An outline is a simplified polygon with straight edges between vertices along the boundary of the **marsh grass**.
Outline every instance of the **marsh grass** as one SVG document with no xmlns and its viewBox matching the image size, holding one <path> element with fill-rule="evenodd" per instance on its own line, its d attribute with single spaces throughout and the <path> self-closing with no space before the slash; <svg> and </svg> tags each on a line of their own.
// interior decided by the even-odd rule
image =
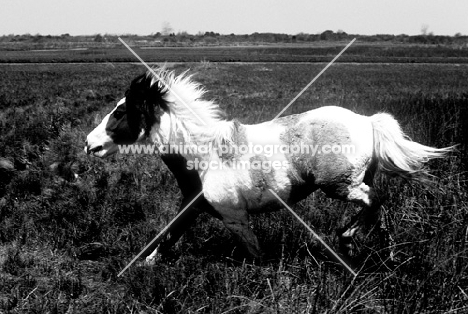
<svg viewBox="0 0 468 314">
<path fill-rule="evenodd" d="M 391 269 L 384 267 L 385 255 L 379 251 L 378 238 L 371 234 L 360 234 L 357 254 L 351 262 L 360 275 L 354 279 L 285 211 L 253 217 L 251 221 L 266 254 L 263 263 L 248 259 L 220 222 L 203 214 L 168 255 L 151 267 L 132 267 L 119 279 L 116 274 L 175 216 L 181 197 L 173 177 L 157 156 L 116 156 L 104 161 L 86 156 L 82 150 L 85 136 L 123 93 L 131 79 L 143 69 L 136 66 L 89 66 L 29 67 L 19 70 L 10 66 L 2 68 L 5 79 L 0 82 L 0 125 L 2 129 L 0 156 L 14 159 L 16 170 L 0 196 L 0 310 L 9 313 L 128 313 L 461 313 L 467 309 L 468 265 L 467 261 L 468 225 L 467 147 L 468 95 L 464 84 L 468 78 L 466 68 L 453 65 L 337 65 L 328 70 L 285 114 L 298 113 L 328 104 L 343 106 L 366 115 L 384 111 L 394 114 L 410 137 L 425 144 L 440 147 L 458 144 L 458 151 L 445 159 L 430 162 L 436 188 L 431 189 L 392 178 L 378 176 L 376 180 L 396 241 L 396 265 Z M 216 100 L 231 118 L 237 118 L 245 124 L 271 120 L 321 69 L 322 65 L 267 64 L 245 65 L 206 64 L 202 62 L 190 65 L 209 92 L 207 98 Z M 293 208 L 329 243 L 338 248 L 335 231 L 357 210 L 355 206 L 326 198 L 318 191 Z M 188 65 L 174 65 L 176 71 L 183 71 Z"/>
</svg>

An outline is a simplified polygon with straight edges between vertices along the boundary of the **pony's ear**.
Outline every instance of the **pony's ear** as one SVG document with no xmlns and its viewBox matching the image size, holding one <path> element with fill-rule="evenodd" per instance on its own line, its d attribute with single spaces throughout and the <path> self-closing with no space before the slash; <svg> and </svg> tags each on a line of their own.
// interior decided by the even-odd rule
<svg viewBox="0 0 468 314">
<path fill-rule="evenodd" d="M 157 106 L 161 107 L 161 109 L 165 110 L 167 109 L 167 105 L 164 99 L 165 89 L 161 83 L 153 79 L 152 75 L 150 73 L 146 73 L 137 77 L 132 81 L 129 89 L 126 93 L 127 101 L 133 105 L 140 110 L 145 112 L 152 111 L 153 108 Z"/>
<path fill-rule="evenodd" d="M 126 93 L 127 98 L 129 96 L 132 98 L 136 100 L 143 100 L 145 95 L 150 88 L 151 86 L 151 77 L 146 74 L 142 74 L 134 79 L 131 83 L 129 88 Z"/>
</svg>

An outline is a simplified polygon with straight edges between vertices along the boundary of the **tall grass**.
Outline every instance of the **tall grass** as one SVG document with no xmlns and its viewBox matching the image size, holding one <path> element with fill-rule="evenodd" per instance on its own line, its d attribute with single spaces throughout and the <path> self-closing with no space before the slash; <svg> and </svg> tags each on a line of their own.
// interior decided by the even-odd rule
<svg viewBox="0 0 468 314">
<path fill-rule="evenodd" d="M 1 67 L 4 80 L 0 81 L 0 128 L 0 156 L 14 160 L 16 169 L 0 193 L 0 312 L 147 313 L 453 313 L 466 311 L 468 287 L 467 251 L 468 200 L 467 183 L 468 95 L 463 83 L 468 79 L 466 68 L 451 65 L 347 65 L 334 65 L 285 114 L 298 113 L 328 104 L 344 106 L 368 116 L 382 110 L 393 114 L 413 139 L 425 144 L 440 147 L 458 144 L 458 152 L 445 159 L 432 162 L 429 166 L 437 178 L 437 189 L 429 189 L 392 178 L 378 177 L 377 182 L 393 231 L 397 261 L 394 270 L 381 267 L 378 239 L 372 234 L 360 234 L 358 253 L 351 262 L 360 275 L 352 279 L 286 211 L 252 217 L 252 222 L 266 255 L 263 262 L 249 260 L 221 224 L 207 215 L 202 215 L 171 252 L 153 266 L 132 267 L 119 279 L 117 274 L 135 254 L 162 229 L 177 211 L 181 197 L 174 179 L 157 156 L 116 156 L 104 161 L 87 157 L 82 150 L 85 136 L 122 95 L 132 77 L 143 70 L 136 66 L 67 66 L 40 68 Z M 322 65 L 210 65 L 197 63 L 190 66 L 200 73 L 194 77 L 210 90 L 208 97 L 217 100 L 231 118 L 238 118 L 243 124 L 271 120 L 320 70 Z M 327 242 L 337 247 L 335 232 L 358 209 L 352 205 L 328 199 L 318 192 L 293 207 Z M 187 66 L 177 65 L 176 71 L 183 70 Z"/>
</svg>

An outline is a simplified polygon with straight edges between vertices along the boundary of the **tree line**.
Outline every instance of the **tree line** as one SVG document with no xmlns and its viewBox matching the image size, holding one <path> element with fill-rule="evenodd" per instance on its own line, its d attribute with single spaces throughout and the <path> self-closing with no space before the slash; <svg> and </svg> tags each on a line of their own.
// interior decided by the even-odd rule
<svg viewBox="0 0 468 314">
<path fill-rule="evenodd" d="M 350 40 L 356 37 L 362 42 L 385 42 L 419 44 L 446 45 L 451 45 L 455 44 L 464 47 L 468 47 L 468 36 L 459 33 L 453 36 L 428 34 L 414 35 L 408 35 L 404 34 L 396 35 L 387 34 L 365 35 L 348 34 L 343 31 L 337 31 L 328 30 L 317 34 L 299 33 L 294 35 L 281 33 L 260 33 L 256 32 L 251 34 L 221 34 L 213 31 L 201 32 L 194 34 L 190 34 L 187 32 L 157 32 L 146 36 L 130 34 L 117 35 L 107 34 L 98 34 L 82 36 L 72 36 L 68 34 L 56 35 L 27 34 L 19 35 L 8 35 L 0 36 L 0 43 L 11 47 L 12 49 L 16 43 L 18 46 L 30 44 L 37 45 L 43 44 L 58 45 L 66 43 L 70 44 L 77 43 L 92 45 L 108 44 L 107 45 L 119 44 L 118 37 L 127 38 L 135 44 L 142 45 L 170 46 L 215 45 L 227 45 L 239 43 L 254 44 L 307 43 L 321 41 L 331 41 Z"/>
</svg>

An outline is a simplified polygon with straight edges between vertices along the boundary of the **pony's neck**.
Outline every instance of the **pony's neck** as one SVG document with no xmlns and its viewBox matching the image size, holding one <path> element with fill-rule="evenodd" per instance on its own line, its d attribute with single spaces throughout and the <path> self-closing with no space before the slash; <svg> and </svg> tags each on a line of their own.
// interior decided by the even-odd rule
<svg viewBox="0 0 468 314">
<path fill-rule="evenodd" d="M 239 121 L 230 121 L 222 120 L 214 122 L 207 126 L 197 126 L 192 124 L 189 130 L 183 122 L 173 115 L 169 113 L 165 113 L 161 117 L 159 125 L 153 128 L 151 135 L 151 141 L 160 147 L 164 147 L 164 151 L 160 149 L 161 154 L 177 154 L 182 156 L 188 160 L 192 160 L 195 158 L 206 160 L 212 158 L 212 154 L 223 145 L 230 145 L 235 144 L 237 131 L 240 125 Z"/>
</svg>

